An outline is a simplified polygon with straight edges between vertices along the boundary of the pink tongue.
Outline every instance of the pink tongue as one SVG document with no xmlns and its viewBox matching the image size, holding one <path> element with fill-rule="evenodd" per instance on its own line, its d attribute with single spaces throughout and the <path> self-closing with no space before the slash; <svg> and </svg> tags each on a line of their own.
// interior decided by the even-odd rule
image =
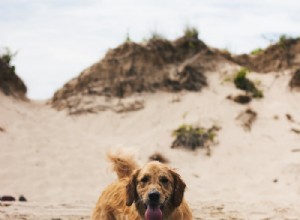
<svg viewBox="0 0 300 220">
<path fill-rule="evenodd" d="M 162 212 L 160 208 L 158 207 L 153 207 L 155 208 L 149 207 L 148 207 L 145 214 L 146 220 L 162 220 Z"/>
</svg>

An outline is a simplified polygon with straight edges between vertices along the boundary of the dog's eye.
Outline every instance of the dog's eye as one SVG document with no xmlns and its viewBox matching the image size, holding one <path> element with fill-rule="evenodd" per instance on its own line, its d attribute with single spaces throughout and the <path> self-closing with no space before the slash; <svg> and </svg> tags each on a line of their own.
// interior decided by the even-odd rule
<svg viewBox="0 0 300 220">
<path fill-rule="evenodd" d="M 169 182 L 169 180 L 165 177 L 161 177 L 160 180 L 161 183 L 165 184 Z"/>
<path fill-rule="evenodd" d="M 148 176 L 144 176 L 141 180 L 141 182 L 145 183 L 149 181 L 149 177 Z"/>
</svg>

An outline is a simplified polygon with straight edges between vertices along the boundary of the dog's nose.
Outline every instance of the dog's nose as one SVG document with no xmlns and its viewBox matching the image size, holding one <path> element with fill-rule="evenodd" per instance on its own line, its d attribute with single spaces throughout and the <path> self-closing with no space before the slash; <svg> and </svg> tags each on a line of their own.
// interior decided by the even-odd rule
<svg viewBox="0 0 300 220">
<path fill-rule="evenodd" d="M 158 202 L 160 198 L 160 194 L 157 190 L 153 190 L 149 192 L 148 197 L 151 202 Z"/>
</svg>

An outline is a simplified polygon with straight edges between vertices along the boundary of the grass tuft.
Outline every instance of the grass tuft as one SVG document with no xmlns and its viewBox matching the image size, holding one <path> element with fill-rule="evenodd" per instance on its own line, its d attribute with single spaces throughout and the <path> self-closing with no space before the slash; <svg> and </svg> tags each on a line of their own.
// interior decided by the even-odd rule
<svg viewBox="0 0 300 220">
<path fill-rule="evenodd" d="M 220 128 L 216 126 L 212 126 L 211 128 L 207 129 L 202 127 L 194 126 L 186 124 L 182 124 L 178 129 L 174 130 L 172 134 L 175 139 L 172 144 L 170 148 L 175 148 L 182 147 L 194 150 L 197 148 L 205 148 L 209 150 L 211 145 L 215 143 L 215 139 Z"/>
<path fill-rule="evenodd" d="M 254 49 L 252 52 L 251 50 L 251 55 L 257 55 L 262 53 L 263 51 L 263 49 L 259 48 Z"/>
<path fill-rule="evenodd" d="M 184 36 L 188 38 L 194 38 L 198 39 L 199 32 L 198 31 L 195 27 L 187 26 L 186 26 L 184 30 Z"/>
<path fill-rule="evenodd" d="M 156 31 L 152 31 L 150 35 L 149 41 L 150 40 L 162 40 L 166 38 L 161 34 Z"/>
<path fill-rule="evenodd" d="M 234 83 L 237 88 L 242 90 L 246 91 L 246 92 L 251 94 L 253 98 L 263 98 L 263 94 L 262 91 L 258 90 L 253 82 L 247 78 L 247 74 L 249 71 L 248 69 L 243 67 L 237 72 L 235 77 L 234 79 Z"/>
</svg>

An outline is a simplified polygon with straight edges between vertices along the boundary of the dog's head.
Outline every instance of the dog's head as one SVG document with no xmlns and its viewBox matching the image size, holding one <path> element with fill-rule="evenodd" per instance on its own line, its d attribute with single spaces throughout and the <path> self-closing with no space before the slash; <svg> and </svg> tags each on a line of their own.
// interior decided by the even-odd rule
<svg viewBox="0 0 300 220">
<path fill-rule="evenodd" d="M 134 201 L 138 211 L 141 216 L 145 216 L 146 220 L 160 220 L 169 215 L 174 209 L 180 205 L 183 199 L 184 192 L 186 185 L 178 174 L 173 170 L 169 168 L 164 164 L 155 161 L 149 163 L 141 169 L 135 171 L 131 177 L 129 182 L 126 188 L 126 205 L 130 206 Z"/>
</svg>

